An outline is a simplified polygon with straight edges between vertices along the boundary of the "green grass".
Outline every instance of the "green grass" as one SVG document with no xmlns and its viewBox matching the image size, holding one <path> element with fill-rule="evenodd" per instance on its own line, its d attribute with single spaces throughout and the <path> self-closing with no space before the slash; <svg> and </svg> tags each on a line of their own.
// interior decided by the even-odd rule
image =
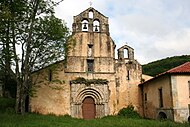
<svg viewBox="0 0 190 127">
<path fill-rule="evenodd" d="M 16 114 L 13 112 L 14 108 L 14 99 L 0 98 L 0 127 L 190 127 L 190 123 L 177 123 L 169 121 L 158 121 L 154 120 L 138 119 L 132 119 L 120 116 L 108 116 L 101 119 L 87 120 L 72 118 L 69 116 L 64 116 L 44 115 L 34 114 L 30 113 L 23 115 Z"/>
<path fill-rule="evenodd" d="M 21 115 L 10 113 L 3 113 L 1 114 L 0 115 L 0 127 L 189 127 L 189 124 L 187 123 L 176 123 L 169 121 L 158 121 L 154 120 L 136 119 L 128 119 L 124 117 L 112 116 L 107 117 L 100 119 L 88 120 L 78 119 L 72 118 L 68 116 L 61 116 L 45 115 L 31 114 Z"/>
</svg>

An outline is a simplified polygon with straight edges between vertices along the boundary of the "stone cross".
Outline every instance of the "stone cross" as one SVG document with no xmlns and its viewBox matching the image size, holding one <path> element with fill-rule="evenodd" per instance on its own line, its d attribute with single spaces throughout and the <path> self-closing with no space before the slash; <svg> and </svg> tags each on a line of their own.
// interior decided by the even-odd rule
<svg viewBox="0 0 190 127">
<path fill-rule="evenodd" d="M 91 7 L 93 3 L 92 2 L 91 0 L 90 3 L 89 1 L 90 7 Z"/>
</svg>

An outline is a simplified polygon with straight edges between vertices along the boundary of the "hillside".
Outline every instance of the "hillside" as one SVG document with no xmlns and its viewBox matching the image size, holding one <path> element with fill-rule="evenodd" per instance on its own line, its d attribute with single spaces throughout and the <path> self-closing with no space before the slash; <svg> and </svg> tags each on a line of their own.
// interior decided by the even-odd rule
<svg viewBox="0 0 190 127">
<path fill-rule="evenodd" d="M 148 74 L 146 75 L 154 76 L 161 73 L 166 71 L 170 69 L 180 65 L 188 61 L 190 61 L 190 55 L 181 55 L 183 56 L 178 56 L 170 57 L 163 59 L 159 60 L 143 65 L 142 64 L 142 68 L 143 74 Z"/>
</svg>

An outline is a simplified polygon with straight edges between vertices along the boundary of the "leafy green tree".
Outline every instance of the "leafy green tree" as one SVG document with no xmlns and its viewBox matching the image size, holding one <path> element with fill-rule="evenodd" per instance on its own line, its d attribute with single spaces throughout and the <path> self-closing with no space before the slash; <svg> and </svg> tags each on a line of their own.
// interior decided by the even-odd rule
<svg viewBox="0 0 190 127">
<path fill-rule="evenodd" d="M 50 0 L 1 0 L 0 3 L 0 53 L 1 51 L 0 67 L 5 70 L 6 74 L 12 77 L 16 81 L 17 87 L 16 100 L 16 104 L 15 108 L 17 113 L 20 112 L 23 114 L 25 113 L 25 102 L 26 98 L 30 93 L 32 82 L 32 72 L 37 69 L 42 68 L 52 63 L 64 58 L 65 54 L 66 56 L 67 47 L 66 43 L 69 38 L 69 31 L 64 22 L 54 16 L 54 7 L 58 4 Z"/>
<path fill-rule="evenodd" d="M 155 76 L 164 72 L 168 70 L 178 66 L 186 62 L 189 62 L 190 60 L 190 55 L 181 55 L 183 56 L 178 56 L 170 57 L 163 59 L 159 60 L 143 65 L 142 68 L 143 74 L 146 74 L 151 76 Z"/>
</svg>

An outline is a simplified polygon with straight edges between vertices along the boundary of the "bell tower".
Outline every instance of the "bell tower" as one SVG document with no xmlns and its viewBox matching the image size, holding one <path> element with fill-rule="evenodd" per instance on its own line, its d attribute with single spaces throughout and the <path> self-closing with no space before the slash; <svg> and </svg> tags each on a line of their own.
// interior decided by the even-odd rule
<svg viewBox="0 0 190 127">
<path fill-rule="evenodd" d="M 98 73 L 113 73 L 114 71 L 114 53 L 115 45 L 110 36 L 109 31 L 108 17 L 106 17 L 92 7 L 89 7 L 89 8 L 82 12 L 78 15 L 74 16 L 74 20 L 72 26 L 72 43 L 70 42 L 71 46 L 70 50 L 68 54 L 67 59 L 68 62 L 66 72 L 77 72 Z"/>
<path fill-rule="evenodd" d="M 66 79 L 70 81 L 70 87 L 71 91 L 70 95 L 71 101 L 70 99 L 71 105 L 71 116 L 81 118 L 89 119 L 88 115 L 92 117 L 89 118 L 97 118 L 109 115 L 111 106 L 108 106 L 108 102 L 110 97 L 109 86 L 114 87 L 115 79 L 115 62 L 114 53 L 115 45 L 111 38 L 109 33 L 109 29 L 108 18 L 103 15 L 92 7 L 90 7 L 76 16 L 74 16 L 74 20 L 72 26 L 72 38 L 69 42 L 70 46 L 68 55 L 67 56 L 67 65 L 65 69 L 65 73 L 72 76 Z M 87 108 L 85 106 L 88 101 L 93 105 L 88 109 L 94 109 L 86 111 Z M 80 82 L 76 81 L 78 77 L 79 80 L 80 78 Z M 84 81 L 88 81 L 88 85 L 86 82 Z M 83 80 L 81 83 L 81 79 Z M 93 114 L 92 116 L 89 114 Z M 106 81 L 107 82 L 101 82 Z"/>
<path fill-rule="evenodd" d="M 73 33 L 78 32 L 82 32 L 80 31 L 87 32 L 98 32 L 105 33 L 109 34 L 109 29 L 108 18 L 106 17 L 96 10 L 93 8 L 91 7 L 89 8 L 78 15 L 76 16 L 74 16 L 74 20 L 72 28 L 73 29 Z"/>
</svg>

